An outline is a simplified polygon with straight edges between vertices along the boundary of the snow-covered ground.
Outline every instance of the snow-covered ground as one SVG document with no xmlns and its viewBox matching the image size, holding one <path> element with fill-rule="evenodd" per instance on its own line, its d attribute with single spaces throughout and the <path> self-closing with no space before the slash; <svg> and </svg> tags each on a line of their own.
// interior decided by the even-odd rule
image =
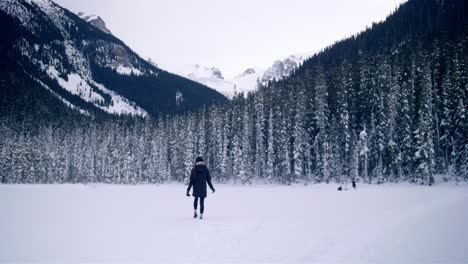
<svg viewBox="0 0 468 264">
<path fill-rule="evenodd" d="M 206 202 L 205 220 L 192 219 L 192 198 L 185 196 L 185 186 L 180 184 L 127 186 L 113 185 L 0 185 L 0 262 L 89 263 L 321 263 L 468 263 L 468 186 L 450 183 L 431 187 L 407 185 L 358 186 L 359 190 L 338 192 L 335 185 L 289 186 L 260 185 L 250 186 L 215 185 L 217 192 L 209 195 Z"/>
</svg>

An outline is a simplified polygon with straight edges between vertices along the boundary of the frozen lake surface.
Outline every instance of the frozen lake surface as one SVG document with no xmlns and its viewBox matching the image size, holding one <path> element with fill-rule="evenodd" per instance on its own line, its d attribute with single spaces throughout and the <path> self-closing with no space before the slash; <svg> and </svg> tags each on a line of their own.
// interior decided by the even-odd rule
<svg viewBox="0 0 468 264">
<path fill-rule="evenodd" d="M 193 219 L 192 197 L 185 197 L 186 186 L 181 184 L 125 186 L 115 185 L 0 185 L 0 262 L 87 263 L 312 263 L 468 263 L 468 186 L 449 183 L 430 187 L 405 184 L 395 185 L 360 185 L 358 190 L 338 192 L 335 185 L 286 186 L 268 185 L 241 186 L 215 184 L 216 194 L 210 194 L 205 203 L 205 220 Z"/>
</svg>

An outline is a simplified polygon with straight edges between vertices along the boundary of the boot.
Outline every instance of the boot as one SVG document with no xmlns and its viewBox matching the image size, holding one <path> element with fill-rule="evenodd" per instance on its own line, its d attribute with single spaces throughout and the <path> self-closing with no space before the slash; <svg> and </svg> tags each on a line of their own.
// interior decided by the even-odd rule
<svg viewBox="0 0 468 264">
<path fill-rule="evenodd" d="M 200 214 L 200 217 L 198 218 L 203 219 L 203 214 Z"/>
<path fill-rule="evenodd" d="M 194 218 L 197 218 L 198 215 L 196 210 L 194 210 Z"/>
</svg>

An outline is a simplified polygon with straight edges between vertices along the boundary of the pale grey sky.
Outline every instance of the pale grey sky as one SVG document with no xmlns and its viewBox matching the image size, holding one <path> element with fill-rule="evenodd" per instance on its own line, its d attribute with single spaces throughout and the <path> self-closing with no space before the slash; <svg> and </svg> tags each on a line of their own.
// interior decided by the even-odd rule
<svg viewBox="0 0 468 264">
<path fill-rule="evenodd" d="M 228 0 L 83 0 L 54 0 L 59 4 L 76 13 L 82 11 L 98 15 L 102 17 L 111 31 L 144 58 L 150 57 L 160 65 L 168 67 L 187 64 L 197 64 L 219 67 L 225 77 L 235 76 L 249 67 L 268 67 L 277 59 L 281 59 L 295 53 L 317 51 L 343 38 L 363 30 L 368 25 L 382 20 L 400 4 L 406 0 Z"/>
</svg>

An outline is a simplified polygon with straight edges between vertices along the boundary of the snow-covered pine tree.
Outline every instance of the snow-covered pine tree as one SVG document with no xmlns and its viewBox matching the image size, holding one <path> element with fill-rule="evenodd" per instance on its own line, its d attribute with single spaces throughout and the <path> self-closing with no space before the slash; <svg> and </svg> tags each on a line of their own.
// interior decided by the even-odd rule
<svg viewBox="0 0 468 264">
<path fill-rule="evenodd" d="M 223 115 L 222 140 L 222 151 L 220 165 L 220 170 L 221 174 L 220 177 L 226 181 L 229 179 L 231 171 L 232 164 L 230 159 L 231 155 L 231 128 L 230 115 L 230 111 L 226 111 Z"/>
<path fill-rule="evenodd" d="M 323 72 L 323 70 L 319 65 L 315 72 L 315 89 L 316 93 L 315 100 L 316 107 L 314 115 L 318 126 L 318 132 L 315 139 L 316 151 L 317 159 L 317 174 L 316 181 L 318 182 L 329 181 L 330 171 L 329 164 L 330 160 L 330 149 L 328 129 L 328 105 L 327 101 L 328 97 L 328 89 Z"/>
<path fill-rule="evenodd" d="M 256 136 L 255 159 L 255 176 L 261 179 L 264 175 L 264 164 L 266 159 L 265 156 L 266 152 L 266 148 L 264 140 L 266 138 L 265 133 L 266 135 L 265 122 L 266 124 L 264 109 L 265 100 L 264 99 L 263 90 L 259 88 L 259 91 L 256 97 L 255 106 L 256 121 L 255 126 Z"/>
<path fill-rule="evenodd" d="M 222 116 L 221 111 L 222 111 L 221 107 L 217 107 L 210 111 L 211 125 L 211 135 L 209 143 L 211 152 L 210 156 L 212 156 L 211 165 L 212 165 L 211 170 L 211 174 L 219 179 L 221 174 L 221 167 L 223 144 L 223 133 Z"/>
<path fill-rule="evenodd" d="M 435 161 L 435 172 L 445 172 L 446 168 L 444 161 L 444 153 L 443 149 L 441 145 L 441 115 L 440 115 L 442 107 L 442 84 L 443 70 L 442 66 L 444 59 L 443 51 L 441 48 L 441 43 L 439 39 L 435 39 L 433 45 L 430 60 L 431 77 L 433 90 L 433 114 L 434 122 L 433 120 L 434 130 L 434 143 L 435 155 L 434 153 Z"/>
<path fill-rule="evenodd" d="M 351 180 L 355 180 L 356 182 L 359 178 L 360 180 L 359 169 L 360 171 L 359 162 L 360 153 L 359 144 L 360 140 L 355 139 L 354 141 L 352 154 L 352 158 L 350 167 L 351 171 L 350 172 Z"/>
<path fill-rule="evenodd" d="M 350 100 L 351 102 L 350 93 L 351 93 L 353 80 L 352 79 L 351 67 L 348 61 L 345 58 L 341 63 L 339 70 L 338 77 L 339 79 L 337 84 L 338 90 L 337 95 L 338 107 L 338 111 L 337 118 L 338 116 L 337 128 L 338 132 L 341 136 L 339 142 L 341 150 L 341 160 L 339 161 L 342 165 L 342 169 L 341 174 L 349 179 L 352 173 L 351 170 L 352 170 L 351 166 L 353 158 L 353 152 L 351 144 L 352 130 L 350 122 L 351 122 L 350 109 Z"/>
<path fill-rule="evenodd" d="M 306 121 L 307 101 L 306 94 L 304 90 L 303 86 L 299 86 L 296 97 L 295 110 L 294 124 L 293 131 L 293 151 L 294 177 L 294 181 L 299 180 L 303 178 L 307 173 L 307 163 L 306 154 L 308 149 L 307 146 L 308 141 L 306 127 Z"/>
<path fill-rule="evenodd" d="M 375 70 L 372 76 L 373 83 L 372 90 L 372 96 L 370 101 L 371 107 L 371 129 L 369 134 L 370 148 L 370 158 L 369 162 L 373 168 L 372 173 L 373 177 L 377 183 L 382 183 L 386 181 L 385 173 L 384 154 L 387 146 L 386 131 L 388 131 L 388 122 L 389 104 L 385 103 L 388 100 L 391 77 L 391 68 L 387 56 L 379 54 L 376 58 Z"/>
<path fill-rule="evenodd" d="M 249 183 L 253 173 L 252 160 L 253 160 L 252 153 L 252 143 L 254 140 L 253 127 L 253 123 L 251 119 L 250 111 L 249 106 L 245 106 L 243 110 L 242 127 L 242 135 L 241 144 L 243 155 L 240 161 L 241 162 L 240 169 L 240 179 L 243 184 Z"/>
<path fill-rule="evenodd" d="M 362 177 L 364 181 L 365 182 L 369 183 L 370 181 L 369 174 L 368 169 L 369 171 L 368 158 L 369 151 L 368 144 L 368 134 L 366 130 L 366 126 L 365 125 L 363 129 L 359 134 L 359 154 L 362 158 L 363 162 L 362 169 Z"/>
<path fill-rule="evenodd" d="M 419 90 L 419 102 L 417 128 L 415 132 L 416 144 L 416 149 L 415 156 L 417 163 L 417 167 L 416 172 L 418 177 L 416 182 L 423 184 L 428 184 L 433 182 L 434 164 L 434 150 L 432 124 L 433 119 L 432 114 L 433 107 L 432 102 L 432 85 L 428 61 L 426 55 L 422 53 L 419 57 L 419 61 L 417 70 L 417 74 Z"/>
<path fill-rule="evenodd" d="M 268 113 L 268 123 L 267 144 L 266 167 L 265 169 L 266 177 L 270 182 L 274 181 L 275 154 L 273 146 L 274 146 L 274 142 L 275 140 L 273 132 L 274 128 L 273 108 L 271 107 L 270 107 Z"/>
<path fill-rule="evenodd" d="M 413 135 L 414 111 L 414 78 L 415 68 L 414 59 L 407 61 L 401 61 L 399 65 L 402 65 L 401 72 L 399 76 L 400 90 L 398 94 L 399 98 L 397 108 L 397 122 L 398 124 L 396 132 L 396 142 L 399 150 L 398 167 L 399 175 L 403 175 L 406 180 L 413 180 L 414 149 L 414 139 Z"/>
<path fill-rule="evenodd" d="M 455 162 L 456 166 L 456 171 L 457 175 L 456 180 L 460 181 L 467 178 L 468 174 L 468 122 L 467 109 L 463 99 L 460 97 L 457 109 L 456 114 L 454 137 L 454 146 L 456 150 Z"/>
<path fill-rule="evenodd" d="M 438 139 L 442 154 L 444 167 L 444 173 L 450 177 L 455 177 L 455 166 L 453 158 L 452 160 L 453 146 L 454 117 L 455 111 L 456 91 L 452 82 L 453 77 L 452 74 L 452 70 L 453 66 L 451 62 L 447 61 L 446 64 L 446 70 L 442 76 L 441 91 L 440 99 L 441 103 L 440 116 L 441 116 L 440 125 L 440 138 Z"/>
<path fill-rule="evenodd" d="M 397 122 L 398 108 L 399 101 L 401 97 L 401 88 L 398 80 L 400 73 L 400 68 L 397 66 L 393 66 L 392 72 L 389 78 L 389 92 L 388 97 L 386 101 L 388 111 L 387 116 L 387 125 L 385 133 L 387 135 L 386 140 L 387 167 L 388 169 L 387 175 L 389 176 L 392 181 L 398 181 L 402 175 L 399 172 L 399 165 L 401 161 L 400 153 L 398 147 L 396 136 L 398 126 Z"/>
<path fill-rule="evenodd" d="M 466 159 L 466 145 L 468 141 L 468 137 L 466 127 L 467 117 L 466 102 L 468 95 L 468 78 L 466 77 L 468 64 L 463 54 L 467 49 L 462 45 L 467 43 L 463 41 L 456 46 L 454 53 L 454 57 L 452 61 L 453 65 L 452 88 L 450 100 L 454 110 L 452 118 L 453 129 L 452 148 L 451 158 L 453 162 L 456 175 L 456 180 L 458 181 L 462 179 L 466 176 L 466 164 L 463 163 Z"/>
<path fill-rule="evenodd" d="M 0 133 L 3 137 L 0 137 L 0 160 L 3 162 L 0 162 L 0 181 L 2 184 L 6 184 L 10 179 L 11 168 L 12 160 L 11 151 L 11 147 L 12 143 L 9 141 L 5 139 L 10 138 L 14 137 L 13 136 L 12 134 L 6 126 L 0 126 Z M 1 118 L 0 119 L 0 123 L 2 123 L 7 122 Z"/>
<path fill-rule="evenodd" d="M 244 154 L 242 146 L 242 136 L 243 126 L 242 128 L 243 123 L 242 119 L 243 115 L 241 115 L 242 111 L 241 107 L 243 100 L 243 96 L 232 99 L 236 101 L 232 103 L 234 104 L 232 111 L 231 125 L 232 131 L 232 153 L 231 157 L 232 169 L 232 178 L 236 181 L 241 178 L 242 170 L 244 169 L 242 165 L 244 157 Z"/>
<path fill-rule="evenodd" d="M 285 113 L 279 112 L 279 122 L 278 143 L 278 181 L 282 183 L 290 182 L 292 181 L 291 176 L 292 175 L 291 170 L 291 157 L 290 152 L 291 146 L 290 141 L 291 134 L 288 128 L 288 124 L 287 119 L 288 119 Z"/>
</svg>

